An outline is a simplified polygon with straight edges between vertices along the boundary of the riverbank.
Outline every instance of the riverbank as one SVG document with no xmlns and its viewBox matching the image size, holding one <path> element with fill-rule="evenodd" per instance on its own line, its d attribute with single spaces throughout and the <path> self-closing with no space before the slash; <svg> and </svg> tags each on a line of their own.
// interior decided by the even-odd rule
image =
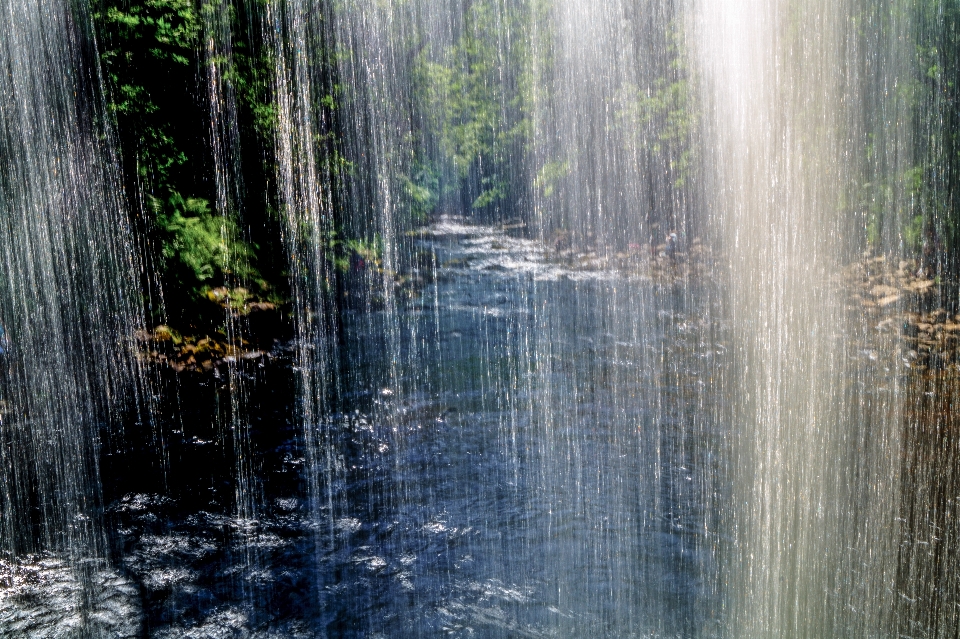
<svg viewBox="0 0 960 639">
<path fill-rule="evenodd" d="M 194 326 L 178 328 L 165 324 L 158 325 L 137 335 L 138 351 L 142 360 L 151 365 L 166 367 L 178 372 L 212 373 L 216 377 L 232 363 L 241 360 L 264 361 L 286 356 L 295 334 L 294 317 L 288 300 L 265 300 L 252 296 L 243 288 L 229 289 L 223 287 L 209 290 L 203 316 L 222 318 L 220 326 L 215 326 L 208 320 L 206 328 Z M 337 286 L 330 291 L 337 296 L 339 308 L 354 310 L 378 310 L 385 306 L 387 297 L 386 290 L 398 301 L 414 299 L 426 285 L 433 281 L 436 269 L 436 258 L 431 251 L 413 251 L 407 265 L 398 272 L 386 272 L 378 258 L 355 252 L 341 265 L 337 265 Z"/>
<path fill-rule="evenodd" d="M 897 338 L 902 361 L 906 367 L 922 371 L 926 370 L 957 369 L 960 364 L 960 316 L 949 302 L 948 283 L 928 276 L 918 266 L 915 260 L 894 260 L 885 256 L 866 255 L 860 260 L 847 266 L 841 275 L 839 284 L 851 309 L 864 314 L 864 320 L 875 332 Z"/>
<path fill-rule="evenodd" d="M 207 292 L 202 316 L 208 318 L 206 323 L 178 328 L 163 323 L 136 335 L 140 358 L 149 364 L 172 368 L 176 372 L 190 371 L 219 373 L 230 363 L 239 360 L 254 360 L 276 357 L 293 335 L 293 324 L 287 304 L 279 300 L 269 301 L 253 296 L 246 289 L 219 287 Z M 211 317 L 220 318 L 219 326 L 212 324 Z"/>
<path fill-rule="evenodd" d="M 513 272 L 545 280 L 564 278 L 640 278 L 662 286 L 682 286 L 692 283 L 717 283 L 718 273 L 722 272 L 722 256 L 698 238 L 668 238 L 660 245 L 630 244 L 621 250 L 603 250 L 590 246 L 573 247 L 560 236 L 544 241 L 529 237 L 523 224 L 480 225 L 457 216 L 444 216 L 428 225 L 406 233 L 405 266 L 398 273 L 386 273 L 377 257 L 358 253 L 339 266 L 337 293 L 340 309 L 375 310 L 382 308 L 389 293 L 399 304 L 418 298 L 427 284 L 458 270 Z M 850 309 L 860 314 L 872 332 L 896 337 L 904 364 L 915 369 L 957 367 L 960 360 L 960 316 L 946 301 L 945 284 L 921 271 L 916 262 L 866 254 L 840 271 L 827 285 L 835 287 Z M 287 354 L 294 335 L 292 314 L 284 304 L 249 298 L 225 289 L 210 291 L 209 300 L 232 322 L 231 339 L 224 328 L 185 334 L 163 324 L 139 337 L 141 356 L 150 363 L 170 368 L 177 372 L 223 373 L 231 362 L 242 360 L 266 361 Z"/>
</svg>

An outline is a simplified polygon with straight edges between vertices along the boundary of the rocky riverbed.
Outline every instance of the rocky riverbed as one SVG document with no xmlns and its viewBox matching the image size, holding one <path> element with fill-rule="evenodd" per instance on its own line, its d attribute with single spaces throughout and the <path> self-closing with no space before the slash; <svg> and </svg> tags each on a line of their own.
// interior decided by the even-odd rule
<svg viewBox="0 0 960 639">
<path fill-rule="evenodd" d="M 956 369 L 960 360 L 960 315 L 948 292 L 949 284 L 922 271 L 914 260 L 894 260 L 885 256 L 867 256 L 845 268 L 839 280 L 840 289 L 846 296 L 851 308 L 863 314 L 864 320 L 878 333 L 896 337 L 903 363 L 909 368 L 924 370 Z"/>
</svg>

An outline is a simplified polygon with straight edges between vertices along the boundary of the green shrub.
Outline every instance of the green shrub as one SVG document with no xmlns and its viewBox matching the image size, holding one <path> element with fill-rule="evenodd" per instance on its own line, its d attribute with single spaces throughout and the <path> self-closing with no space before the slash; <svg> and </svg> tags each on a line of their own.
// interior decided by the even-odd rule
<svg viewBox="0 0 960 639">
<path fill-rule="evenodd" d="M 259 274 L 252 263 L 255 248 L 241 239 L 235 220 L 231 217 L 219 215 L 211 211 L 208 201 L 197 198 L 185 198 L 174 192 L 165 202 L 151 197 L 149 203 L 154 212 L 160 259 L 160 267 L 168 310 L 175 318 L 197 313 L 196 305 L 208 300 L 207 292 L 214 288 L 259 280 Z"/>
</svg>

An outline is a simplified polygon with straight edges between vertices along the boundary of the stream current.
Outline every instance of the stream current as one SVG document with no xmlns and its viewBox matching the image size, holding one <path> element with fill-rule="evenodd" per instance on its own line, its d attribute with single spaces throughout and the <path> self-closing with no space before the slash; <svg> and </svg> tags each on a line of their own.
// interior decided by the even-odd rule
<svg viewBox="0 0 960 639">
<path fill-rule="evenodd" d="M 236 363 L 244 394 L 241 419 L 231 418 L 231 385 L 222 373 L 163 372 L 155 378 L 157 417 L 151 424 L 129 420 L 124 432 L 102 431 L 100 464 L 110 557 L 70 563 L 51 553 L 0 559 L 0 636 L 31 637 L 729 637 L 729 583 L 742 543 L 735 515 L 757 506 L 732 504 L 738 427 L 724 394 L 736 380 L 736 353 L 711 280 L 673 277 L 669 259 L 656 274 L 639 255 L 635 268 L 606 269 L 590 255 L 561 261 L 542 245 L 498 229 L 444 219 L 420 233 L 416 247 L 433 265 L 424 285 L 398 306 L 355 308 L 342 314 L 338 400 L 312 432 L 319 488 L 310 493 L 305 437 L 298 412 L 294 343 Z M 956 537 L 956 445 L 950 393 L 941 394 L 937 376 L 919 375 L 904 425 L 909 453 L 903 458 L 897 541 L 896 580 L 888 621 L 914 636 L 946 636 L 955 627 L 953 579 L 945 578 Z M 858 370 L 842 391 L 865 418 L 910 367 L 907 355 L 898 369 L 859 337 L 837 337 Z M 867 559 L 851 548 L 836 576 L 851 587 L 822 593 L 824 606 L 843 611 L 848 628 L 878 612 L 847 570 L 867 570 Z M 863 423 L 862 438 L 846 443 L 844 467 L 852 475 L 874 473 L 869 421 Z M 855 527 L 874 511 L 851 483 L 852 499 L 835 525 Z M 19 432 L 15 417 L 4 414 L 5 433 Z M 238 480 L 238 457 L 253 481 Z M 236 516 L 242 499 L 248 516 Z"/>
<path fill-rule="evenodd" d="M 143 614 L 145 634 L 160 637 L 278 636 L 399 637 L 703 636 L 715 633 L 719 616 L 717 504 L 725 490 L 719 452 L 723 426 L 715 399 L 722 346 L 708 291 L 608 270 L 571 270 L 547 259 L 543 246 L 490 227 L 467 226 L 447 218 L 420 236 L 419 248 L 436 256 L 437 276 L 397 310 L 349 310 L 343 318 L 341 407 L 316 430 L 323 444 L 320 504 L 307 503 L 302 435 L 294 416 L 295 374 L 283 349 L 244 366 L 257 517 L 243 521 L 230 515 L 236 489 L 225 383 L 211 375 L 164 380 L 161 422 L 152 434 L 105 455 L 102 470 L 116 556 L 131 596 L 125 614 Z"/>
</svg>

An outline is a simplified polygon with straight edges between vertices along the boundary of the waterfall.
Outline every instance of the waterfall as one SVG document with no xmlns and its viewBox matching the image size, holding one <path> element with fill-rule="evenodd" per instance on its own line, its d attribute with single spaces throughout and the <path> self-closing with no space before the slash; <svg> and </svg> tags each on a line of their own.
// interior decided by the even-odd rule
<svg viewBox="0 0 960 639">
<path fill-rule="evenodd" d="M 315 108 L 321 97 L 331 90 L 331 81 L 310 64 L 324 55 L 325 32 L 316 6 L 305 6 L 298 3 L 284 3 L 272 8 L 266 15 L 277 63 L 275 85 L 278 108 L 277 143 L 278 175 L 286 234 L 286 246 L 290 256 L 292 291 L 295 314 L 300 400 L 299 408 L 303 426 L 305 451 L 309 469 L 306 479 L 311 513 L 319 519 L 325 518 L 326 539 L 331 538 L 334 523 L 331 486 L 333 479 L 333 443 L 329 440 L 326 428 L 332 402 L 337 396 L 338 384 L 336 360 L 337 320 L 331 297 L 335 289 L 335 281 L 330 269 L 327 243 L 333 230 L 331 183 L 315 141 L 329 125 Z M 318 549 L 326 545 L 322 537 L 317 538 Z"/>
<path fill-rule="evenodd" d="M 960 16 L 942 2 L 843 0 L 194 0 L 122 1 L 0 0 L 0 541 L 0 635 L 394 637 L 948 637 L 957 631 L 957 429 L 953 415 L 960 340 L 952 209 L 953 95 L 943 51 Z"/>
<path fill-rule="evenodd" d="M 0 278 L 0 321 L 4 329 L 0 468 L 0 544 L 6 562 L 28 562 L 42 555 L 69 566 L 58 579 L 81 584 L 80 594 L 66 586 L 67 602 L 51 596 L 45 605 L 63 614 L 63 627 L 75 626 L 103 604 L 94 586 L 101 582 L 107 556 L 98 457 L 102 442 L 123 439 L 122 423 L 131 416 L 140 376 L 131 341 L 143 324 L 135 287 L 139 268 L 118 182 L 110 128 L 105 125 L 101 89 L 88 13 L 70 3 L 13 0 L 2 4 L 3 25 L 0 29 L 0 220 L 0 252 L 3 272 Z M 89 633 L 136 632 L 137 612 L 128 610 L 132 616 L 115 627 L 97 622 L 82 623 Z M 15 625 L 0 632 L 17 632 Z"/>
<path fill-rule="evenodd" d="M 856 213 L 843 208 L 851 186 L 865 181 L 867 134 L 898 152 L 900 165 L 884 167 L 894 174 L 908 166 L 909 147 L 902 138 L 903 119 L 888 129 L 869 127 L 860 113 L 876 78 L 863 77 L 859 65 L 870 42 L 868 9 L 855 3 L 781 2 L 699 3 L 692 20 L 708 108 L 709 188 L 710 213 L 727 253 L 726 300 L 737 343 L 735 379 L 730 381 L 730 446 L 733 486 L 727 513 L 726 599 L 729 636 L 750 637 L 893 636 L 897 563 L 901 396 L 897 376 L 888 374 L 875 381 L 852 351 L 874 327 L 847 306 L 838 287 L 840 267 L 857 259 Z M 881 68 L 888 87 L 900 70 L 892 65 Z M 870 398 L 863 384 L 878 384 L 881 396 Z M 886 27 L 898 33 L 909 26 L 895 22 Z M 888 368 L 897 366 L 895 357 L 884 361 Z M 881 352 L 895 352 L 888 342 Z"/>
</svg>

